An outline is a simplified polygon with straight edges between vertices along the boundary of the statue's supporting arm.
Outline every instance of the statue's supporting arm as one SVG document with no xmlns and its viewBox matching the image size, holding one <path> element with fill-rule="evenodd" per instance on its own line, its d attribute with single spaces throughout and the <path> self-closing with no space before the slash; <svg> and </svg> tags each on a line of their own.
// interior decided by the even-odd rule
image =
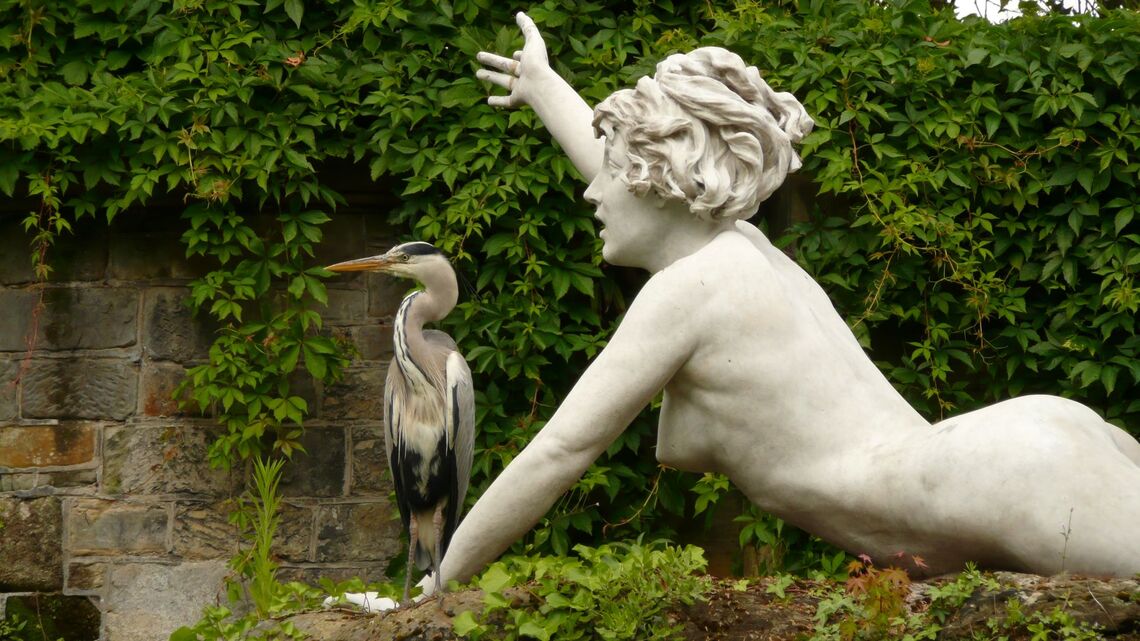
<svg viewBox="0 0 1140 641">
<path fill-rule="evenodd" d="M 510 93 L 505 96 L 492 96 L 487 99 L 490 105 L 502 107 L 514 107 L 525 104 L 532 107 L 587 182 L 592 181 L 601 166 L 604 150 L 604 140 L 594 136 L 592 125 L 593 110 L 562 77 L 550 67 L 545 44 L 535 23 L 521 11 L 515 17 L 524 37 L 524 47 L 510 58 L 482 51 L 477 56 L 478 62 L 498 71 L 480 69 L 475 76 L 507 89 Z"/>
<path fill-rule="evenodd" d="M 693 351 L 699 314 L 687 304 L 691 298 L 676 295 L 677 284 L 659 277 L 647 283 L 604 350 L 593 361 L 541 432 L 503 471 L 464 518 L 454 536 L 442 564 L 442 580 L 467 581 L 531 529 L 664 386 Z M 429 593 L 435 582 L 426 579 L 419 584 Z"/>
</svg>

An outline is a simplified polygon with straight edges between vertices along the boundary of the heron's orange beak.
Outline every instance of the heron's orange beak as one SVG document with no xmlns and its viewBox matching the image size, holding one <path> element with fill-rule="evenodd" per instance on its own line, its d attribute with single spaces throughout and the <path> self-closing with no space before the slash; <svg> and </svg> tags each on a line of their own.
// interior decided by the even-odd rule
<svg viewBox="0 0 1140 641">
<path fill-rule="evenodd" d="M 387 254 L 351 260 L 342 262 L 332 265 L 326 267 L 327 270 L 335 272 L 384 271 L 387 266 L 392 264 L 393 262 Z"/>
</svg>

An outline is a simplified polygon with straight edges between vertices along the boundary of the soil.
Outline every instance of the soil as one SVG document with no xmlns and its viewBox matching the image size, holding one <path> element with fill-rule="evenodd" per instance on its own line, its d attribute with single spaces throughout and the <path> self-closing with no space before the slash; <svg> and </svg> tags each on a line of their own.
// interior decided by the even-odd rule
<svg viewBox="0 0 1140 641">
<path fill-rule="evenodd" d="M 1088 578 L 1065 575 L 1050 577 L 997 572 L 998 590 L 980 589 L 943 623 L 938 640 L 993 639 L 995 626 L 1002 626 L 1009 612 L 1008 605 L 1015 599 L 1024 622 L 1003 627 L 1000 631 L 1012 641 L 1029 640 L 1033 634 L 1029 627 L 1037 614 L 1057 620 L 1057 612 L 1070 616 L 1077 626 L 1081 621 L 1096 625 L 1101 638 L 1119 641 L 1140 641 L 1140 580 Z M 714 580 L 706 601 L 679 608 L 670 615 L 681 627 L 684 641 L 800 641 L 810 637 L 815 628 L 815 614 L 822 590 L 836 588 L 811 581 L 799 581 L 783 589 L 783 599 L 769 590 L 776 579 L 766 578 L 751 580 L 744 586 L 735 580 Z M 483 593 L 473 590 L 447 594 L 441 602 L 429 599 L 414 606 L 376 615 L 338 609 L 295 615 L 288 620 L 315 639 L 331 641 L 449 641 L 457 638 L 452 629 L 452 618 L 465 610 L 481 610 Z M 913 613 L 929 607 L 929 588 L 953 580 L 953 576 L 911 585 L 907 605 Z M 521 606 L 532 598 L 518 591 L 513 596 Z M 1057 630 L 1042 639 L 1070 639 Z"/>
</svg>

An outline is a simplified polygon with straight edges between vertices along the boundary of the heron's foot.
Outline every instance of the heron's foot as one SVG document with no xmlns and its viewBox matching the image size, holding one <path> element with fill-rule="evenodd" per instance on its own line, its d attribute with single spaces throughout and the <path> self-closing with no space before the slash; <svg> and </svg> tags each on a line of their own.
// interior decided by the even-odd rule
<svg viewBox="0 0 1140 641">
<path fill-rule="evenodd" d="M 366 592 L 362 593 L 345 593 L 339 598 L 328 596 L 323 603 L 325 607 L 332 607 L 345 605 L 354 606 L 367 613 L 377 613 L 395 609 L 398 605 L 396 601 L 390 598 L 382 597 L 376 592 Z"/>
<path fill-rule="evenodd" d="M 418 608 L 424 604 L 435 601 L 442 604 L 443 594 L 437 594 L 435 599 L 429 598 L 429 595 L 421 594 L 413 598 L 410 603 L 406 603 L 399 606 L 403 609 L 404 607 L 411 609 Z"/>
</svg>

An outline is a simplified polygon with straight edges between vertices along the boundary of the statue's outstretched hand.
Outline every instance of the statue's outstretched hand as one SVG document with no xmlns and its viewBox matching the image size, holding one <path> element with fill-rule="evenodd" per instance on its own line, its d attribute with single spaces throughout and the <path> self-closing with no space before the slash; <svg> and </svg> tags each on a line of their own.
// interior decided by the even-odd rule
<svg viewBox="0 0 1140 641">
<path fill-rule="evenodd" d="M 524 49 L 514 52 L 512 59 L 488 52 L 478 52 L 477 57 L 478 62 L 497 71 L 482 68 L 476 72 L 476 77 L 507 89 L 508 95 L 493 95 L 487 98 L 490 105 L 498 107 L 514 107 L 524 104 L 533 104 L 533 98 L 541 89 L 544 82 L 548 82 L 553 73 L 550 67 L 545 44 L 535 22 L 523 12 L 519 12 L 515 17 L 524 37 Z"/>
</svg>

